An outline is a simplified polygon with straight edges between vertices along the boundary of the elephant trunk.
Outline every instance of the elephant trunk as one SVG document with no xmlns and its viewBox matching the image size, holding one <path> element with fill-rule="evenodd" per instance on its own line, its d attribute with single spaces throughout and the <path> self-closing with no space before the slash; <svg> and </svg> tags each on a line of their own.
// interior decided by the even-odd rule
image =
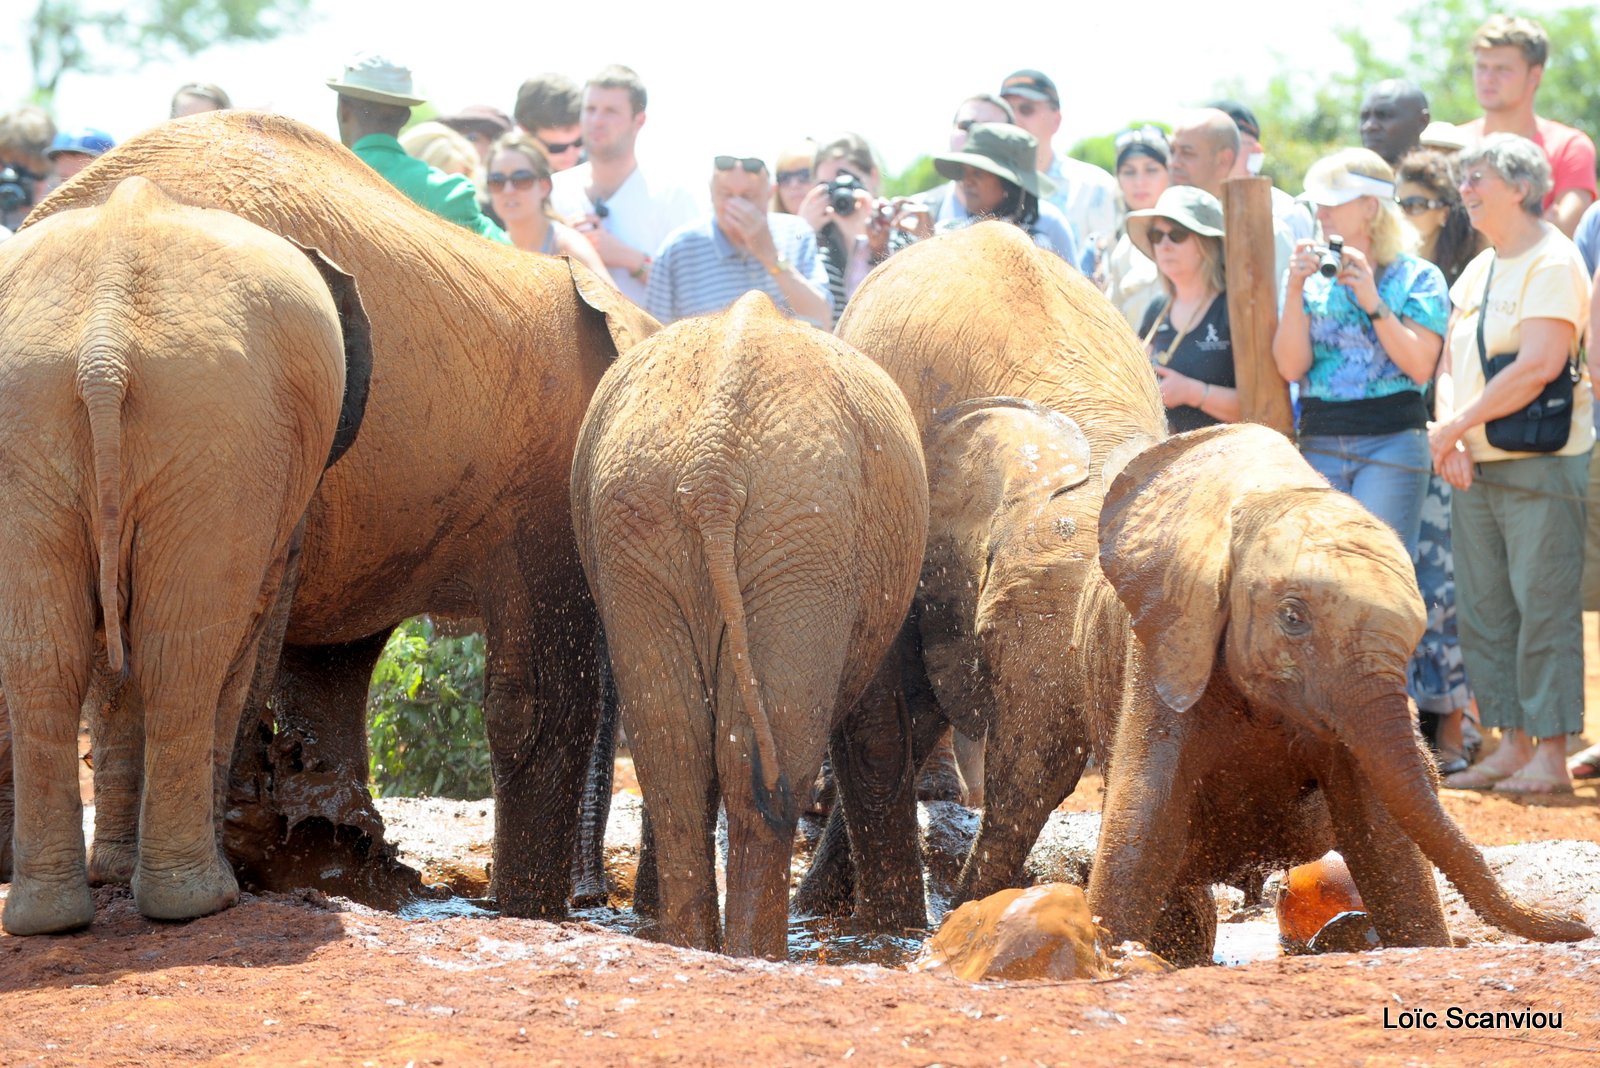
<svg viewBox="0 0 1600 1068">
<path fill-rule="evenodd" d="M 1435 866 L 1443 871 L 1478 915 L 1503 930 L 1537 942 L 1571 942 L 1593 937 L 1593 932 L 1583 923 L 1529 906 L 1506 892 L 1499 884 L 1484 857 L 1442 807 L 1434 787 L 1434 777 L 1412 729 L 1413 707 L 1402 690 L 1378 699 L 1372 717 L 1358 717 L 1339 728 L 1343 741 L 1389 813 Z"/>
<path fill-rule="evenodd" d="M 126 665 L 119 593 L 121 534 L 122 429 L 121 412 L 128 382 L 128 365 L 123 355 L 127 328 L 116 311 L 103 311 L 95 315 L 80 348 L 76 385 L 87 412 L 90 431 L 95 492 L 94 525 L 98 556 L 98 587 L 109 667 L 114 675 L 122 676 Z"/>
</svg>

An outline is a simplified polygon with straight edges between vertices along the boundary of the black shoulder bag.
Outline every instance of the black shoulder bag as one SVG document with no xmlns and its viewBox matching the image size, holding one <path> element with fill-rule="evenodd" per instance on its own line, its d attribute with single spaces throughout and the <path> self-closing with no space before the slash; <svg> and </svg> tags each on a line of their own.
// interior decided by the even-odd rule
<svg viewBox="0 0 1600 1068">
<path fill-rule="evenodd" d="M 1532 453 L 1555 453 L 1566 445 L 1570 433 L 1575 385 L 1580 381 L 1580 370 L 1576 358 L 1569 358 L 1563 372 L 1546 384 L 1540 394 L 1523 409 L 1486 422 L 1484 426 L 1488 444 L 1502 451 Z M 1486 383 L 1518 358 L 1516 352 L 1487 358 L 1484 321 L 1487 315 L 1489 290 L 1492 281 L 1494 264 L 1492 260 L 1478 314 L 1477 335 L 1478 354 Z"/>
</svg>

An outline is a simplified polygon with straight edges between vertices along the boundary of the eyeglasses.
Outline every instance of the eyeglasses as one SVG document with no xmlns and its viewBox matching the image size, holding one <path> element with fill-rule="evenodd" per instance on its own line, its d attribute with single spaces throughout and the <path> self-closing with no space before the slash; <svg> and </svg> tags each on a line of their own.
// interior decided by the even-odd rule
<svg viewBox="0 0 1600 1068">
<path fill-rule="evenodd" d="M 799 184 L 807 184 L 811 181 L 812 173 L 809 168 L 791 169 L 776 172 L 775 179 L 778 185 Z"/>
<path fill-rule="evenodd" d="M 715 156 L 714 163 L 716 169 L 720 172 L 732 171 L 737 166 L 750 174 L 758 174 L 765 170 L 765 162 L 758 158 L 748 157 L 742 158 L 724 155 Z"/>
<path fill-rule="evenodd" d="M 1448 202 L 1440 199 L 1417 196 L 1409 196 L 1396 199 L 1396 202 L 1404 213 L 1409 216 L 1415 216 L 1420 215 L 1428 211 L 1448 206 Z"/>
<path fill-rule="evenodd" d="M 582 136 L 570 142 L 549 142 L 539 139 L 548 154 L 553 155 L 558 155 L 576 148 L 581 148 L 583 144 Z"/>
<path fill-rule="evenodd" d="M 1192 232 L 1184 228 L 1176 226 L 1170 229 L 1163 229 L 1152 226 L 1149 231 L 1149 238 L 1153 249 L 1165 240 L 1169 240 L 1175 244 L 1181 244 L 1187 241 L 1192 234 Z"/>
<path fill-rule="evenodd" d="M 541 176 L 531 169 L 524 168 L 515 171 L 508 175 L 502 172 L 489 172 L 486 177 L 486 188 L 492 192 L 498 192 L 504 189 L 508 183 L 515 190 L 524 191 L 532 189 Z"/>
<path fill-rule="evenodd" d="M 1459 185 L 1464 188 L 1475 188 L 1486 179 L 1494 176 L 1493 172 L 1481 170 L 1477 170 L 1464 175 Z"/>
</svg>

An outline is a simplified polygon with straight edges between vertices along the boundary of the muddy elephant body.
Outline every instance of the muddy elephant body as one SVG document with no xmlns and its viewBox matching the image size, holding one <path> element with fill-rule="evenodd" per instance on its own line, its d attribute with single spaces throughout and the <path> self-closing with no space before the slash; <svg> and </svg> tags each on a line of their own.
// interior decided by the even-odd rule
<svg viewBox="0 0 1600 1068">
<path fill-rule="evenodd" d="M 281 636 L 284 583 L 317 482 L 356 429 L 371 356 L 350 279 L 318 256 L 231 214 L 179 205 L 146 179 L 128 178 L 99 206 L 61 213 L 18 234 L 0 250 L 0 551 L 0 667 L 12 714 L 16 797 L 13 883 L 4 913 L 5 930 L 26 935 L 86 925 L 94 916 L 81 828 L 76 744 L 80 710 L 90 693 L 111 698 L 96 737 L 132 775 L 124 804 L 134 825 L 125 854 L 95 859 L 126 870 L 142 913 L 179 920 L 214 911 L 236 901 L 239 886 L 215 836 L 215 787 L 226 764 L 261 647 Z"/>
<path fill-rule="evenodd" d="M 1166 434 L 1165 415 L 1147 357 L 1123 319 L 1082 276 L 1036 248 L 1014 225 L 982 224 L 917 244 L 891 258 L 864 281 L 840 321 L 838 334 L 880 364 L 904 391 L 928 447 L 954 408 L 967 401 L 1003 395 L 1038 403 L 1074 420 L 1088 449 L 1085 465 L 1052 501 L 1056 567 L 1021 578 L 1047 580 L 1053 615 L 1029 624 L 1041 637 L 1067 625 L 1092 591 L 1106 583 L 1096 561 L 1102 468 L 1108 458 L 1157 440 Z M 987 536 L 957 515 L 963 484 L 959 473 L 930 511 L 929 551 L 916 607 L 918 623 L 905 634 L 899 688 L 874 688 L 857 714 L 864 720 L 860 746 L 836 745 L 833 762 L 845 801 L 795 902 L 804 911 L 834 910 L 850 879 L 839 877 L 848 821 L 855 860 L 854 908 L 858 921 L 883 929 L 924 924 L 925 906 L 915 847 L 881 839 L 863 856 L 857 829 L 915 819 L 906 754 L 917 760 L 947 720 L 986 740 L 983 820 L 962 875 L 957 898 L 980 896 L 1012 885 L 1051 808 L 1070 792 L 1088 754 L 1083 742 L 1086 706 L 1099 696 L 1075 665 L 1037 667 L 1052 673 L 1053 701 L 1029 699 L 1026 676 L 1001 689 L 973 631 L 983 574 L 955 578 L 954 545 L 987 559 Z M 893 737 L 908 695 L 915 697 L 911 744 L 899 747 L 871 740 Z M 1035 595 L 1020 587 L 1011 592 L 1019 601 Z M 1114 639 L 1126 615 L 1108 624 Z"/>
<path fill-rule="evenodd" d="M 424 611 L 482 617 L 487 639 L 485 706 L 497 803 L 494 893 L 502 910 L 519 915 L 560 914 L 566 907 L 578 796 L 596 716 L 595 617 L 572 538 L 567 499 L 572 446 L 589 397 L 611 359 L 657 325 L 580 266 L 495 245 L 437 218 L 408 202 L 348 150 L 298 122 L 261 114 L 229 112 L 174 121 L 127 142 L 51 195 L 29 220 L 100 200 L 126 174 L 147 174 L 184 202 L 220 208 L 330 255 L 357 279 L 371 320 L 374 369 L 366 420 L 356 446 L 325 476 L 309 508 L 299 577 L 265 729 L 247 716 L 230 795 L 229 849 L 271 880 L 273 859 L 263 851 L 292 833 L 330 835 L 321 845 L 353 841 L 379 859 L 382 825 L 366 794 L 365 697 L 371 671 L 391 627 Z M 286 877 L 318 879 L 322 857 Z"/>
<path fill-rule="evenodd" d="M 677 323 L 628 354 L 603 379 L 580 436 L 573 472 L 573 515 L 581 552 L 605 624 L 622 714 L 654 832 L 660 881 L 659 934 L 681 945 L 782 958 L 786 952 L 788 873 L 801 792 L 816 776 L 831 731 L 868 682 L 904 617 L 914 590 L 926 527 L 926 483 L 917 434 L 902 396 L 882 370 L 829 335 L 782 318 L 763 294 L 750 294 L 721 316 Z M 727 812 L 729 845 L 725 937 L 719 933 L 713 835 L 719 794 Z"/>
</svg>

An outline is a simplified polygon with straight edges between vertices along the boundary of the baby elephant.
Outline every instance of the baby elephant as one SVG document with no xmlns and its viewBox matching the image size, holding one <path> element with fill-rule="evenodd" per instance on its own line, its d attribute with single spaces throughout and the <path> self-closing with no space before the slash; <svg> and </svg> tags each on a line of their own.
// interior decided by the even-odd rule
<svg viewBox="0 0 1600 1068">
<path fill-rule="evenodd" d="M 96 726 L 126 741 L 105 750 L 119 754 L 128 795 L 97 797 L 100 809 L 137 809 L 136 853 L 125 864 L 141 912 L 156 919 L 186 919 L 222 909 L 237 900 L 238 884 L 218 846 L 214 820 L 215 768 L 226 769 L 242 704 L 255 672 L 258 647 L 281 640 L 280 595 L 309 502 L 323 471 L 355 437 L 370 365 L 367 330 L 351 280 L 319 257 L 230 214 L 180 206 L 143 178 L 128 178 L 100 206 L 67 211 L 25 229 L 0 247 L 0 560 L 0 671 L 13 720 L 15 784 L 14 876 L 2 923 L 13 935 L 57 932 L 83 926 L 93 919 L 79 804 L 76 740 L 81 705 L 91 686 L 120 691 L 109 720 Z"/>
<path fill-rule="evenodd" d="M 655 835 L 660 883 L 659 935 L 680 945 L 782 959 L 786 950 L 788 880 L 799 793 L 815 779 L 828 738 L 872 676 L 907 612 L 917 580 L 927 528 L 927 486 L 918 433 L 901 392 L 880 368 L 832 336 L 781 318 L 765 295 L 749 294 L 721 316 L 680 322 L 638 346 L 612 367 L 600 383 L 580 432 L 571 479 L 578 547 L 607 633 L 623 718 Z M 713 837 L 719 794 L 726 806 L 729 840 L 725 939 L 719 937 Z"/>
</svg>

